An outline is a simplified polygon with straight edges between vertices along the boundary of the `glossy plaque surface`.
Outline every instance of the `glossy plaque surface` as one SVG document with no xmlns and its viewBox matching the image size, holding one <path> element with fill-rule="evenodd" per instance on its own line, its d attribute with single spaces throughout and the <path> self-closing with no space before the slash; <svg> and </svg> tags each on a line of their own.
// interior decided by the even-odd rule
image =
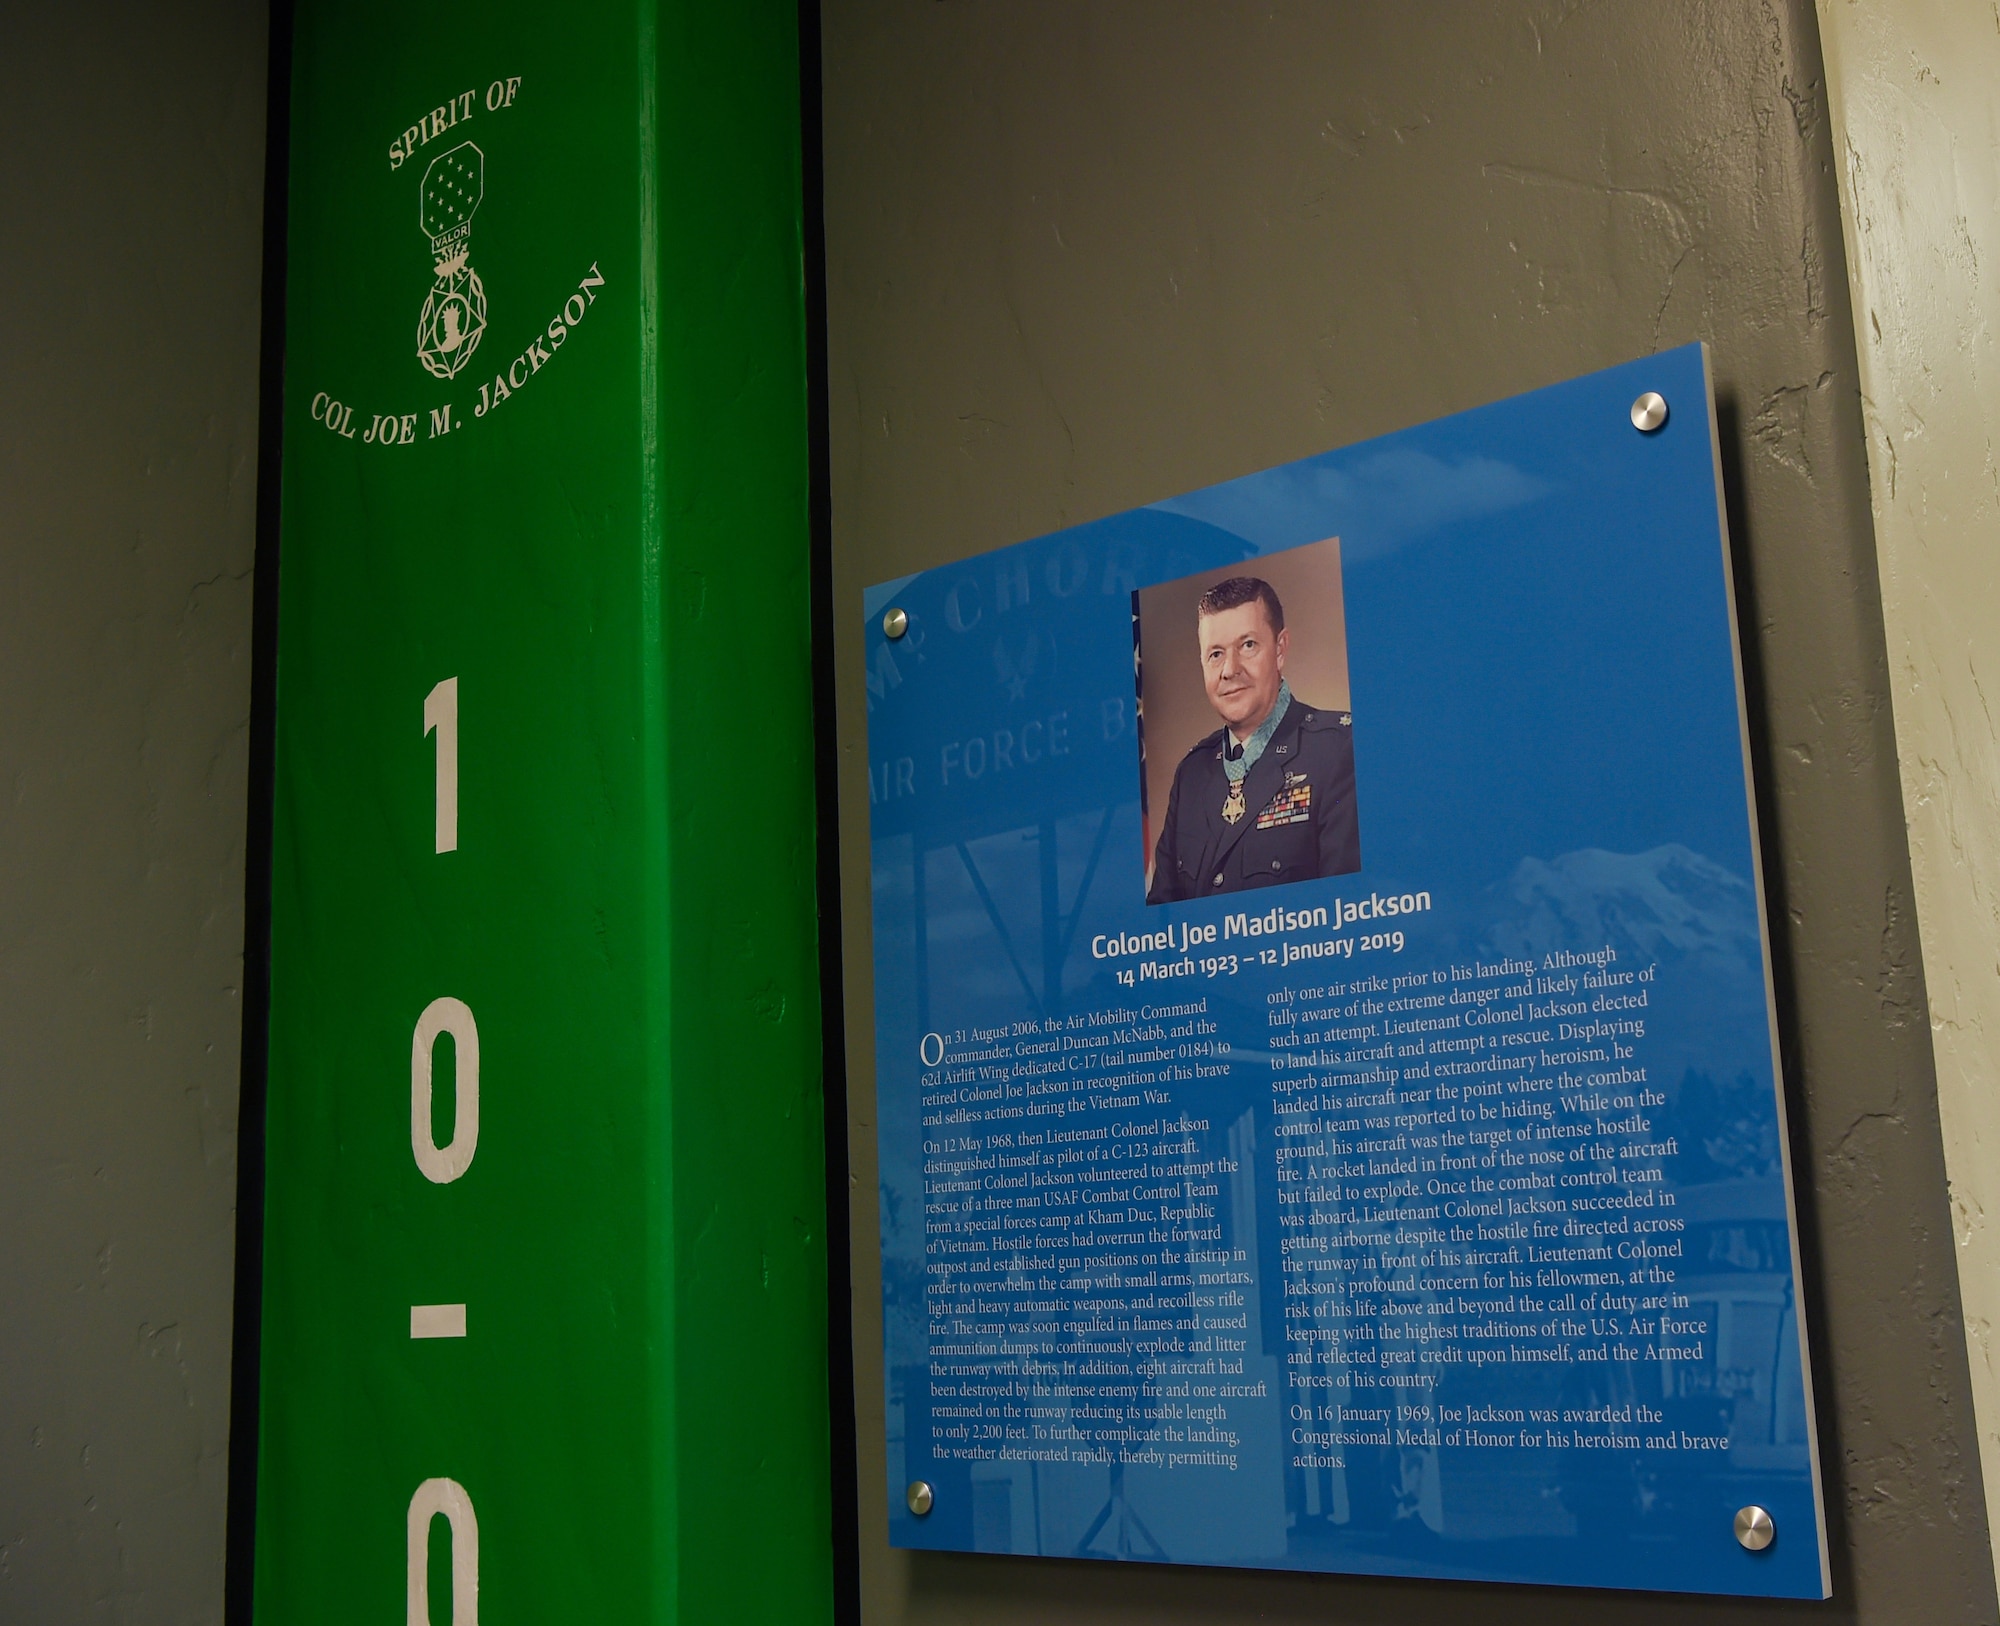
<svg viewBox="0 0 2000 1626">
<path fill-rule="evenodd" d="M 934 570 L 865 595 L 891 1540 L 904 1547 L 1816 1598 L 1828 1590 L 1760 875 L 1706 359 L 1695 346 Z M 1769 1509 L 1777 1539 L 1753 1553 L 1735 1538 L 1737 1512 Z M 1662 427 L 1635 428 L 1634 401 L 1654 391 L 1667 403 Z"/>
</svg>

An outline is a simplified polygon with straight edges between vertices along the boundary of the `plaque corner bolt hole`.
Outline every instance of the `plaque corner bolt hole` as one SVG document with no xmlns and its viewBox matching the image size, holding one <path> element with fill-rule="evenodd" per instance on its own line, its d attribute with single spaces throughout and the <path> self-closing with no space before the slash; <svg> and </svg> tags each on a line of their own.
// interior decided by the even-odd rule
<svg viewBox="0 0 2000 1626">
<path fill-rule="evenodd" d="M 1761 1552 L 1770 1546 L 1775 1538 L 1775 1525 L 1767 1509 L 1753 1504 L 1739 1509 L 1734 1518 L 1734 1536 L 1742 1547 L 1751 1552 Z"/>
<path fill-rule="evenodd" d="M 1664 397 L 1657 392 L 1649 391 L 1639 395 L 1632 404 L 1630 411 L 1630 419 L 1635 429 L 1644 434 L 1652 434 L 1665 425 L 1669 415 L 1668 405 Z"/>
<path fill-rule="evenodd" d="M 906 1501 L 911 1513 L 920 1518 L 926 1516 L 932 1509 L 935 1499 L 932 1486 L 925 1481 L 917 1480 L 910 1484 L 906 1493 Z"/>
<path fill-rule="evenodd" d="M 909 628 L 909 618 L 906 611 L 899 607 L 892 607 L 883 615 L 882 626 L 884 634 L 891 640 L 901 639 Z"/>
</svg>

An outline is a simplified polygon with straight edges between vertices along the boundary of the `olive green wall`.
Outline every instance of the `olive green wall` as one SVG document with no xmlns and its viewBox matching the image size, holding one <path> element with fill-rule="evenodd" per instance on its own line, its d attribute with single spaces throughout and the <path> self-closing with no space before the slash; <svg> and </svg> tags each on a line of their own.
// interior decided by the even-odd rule
<svg viewBox="0 0 2000 1626">
<path fill-rule="evenodd" d="M 222 1619 L 244 874 L 266 92 L 265 7 L 254 0 L 196 0 L 148 8 L 81 0 L 60 6 L 7 6 L 0 65 L 0 484 L 0 1317 L 0 1622 L 194 1626 Z"/>
<path fill-rule="evenodd" d="M 1222 4 L 1151 0 L 828 0 L 823 8 L 832 502 L 839 710 L 864 1619 L 872 1623 L 1456 1621 L 1470 1605 L 1494 1621 L 1994 1620 L 1995 1606 L 1898 784 L 1855 357 L 1817 35 L 1811 0 L 1635 3 Z M 891 1552 L 885 1546 L 868 931 L 864 715 L 857 606 L 862 586 L 1698 338 L 1714 346 L 1793 1105 L 1834 1564 L 1833 1605 L 1789 1607 Z"/>
</svg>

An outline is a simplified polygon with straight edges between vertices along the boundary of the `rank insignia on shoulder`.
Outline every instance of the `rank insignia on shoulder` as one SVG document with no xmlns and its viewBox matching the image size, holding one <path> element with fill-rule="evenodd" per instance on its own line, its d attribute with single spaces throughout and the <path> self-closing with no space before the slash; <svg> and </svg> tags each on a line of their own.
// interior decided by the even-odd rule
<svg viewBox="0 0 2000 1626">
<path fill-rule="evenodd" d="M 1351 713 L 1343 713 L 1340 718 L 1340 722 L 1341 726 L 1351 726 Z"/>
</svg>

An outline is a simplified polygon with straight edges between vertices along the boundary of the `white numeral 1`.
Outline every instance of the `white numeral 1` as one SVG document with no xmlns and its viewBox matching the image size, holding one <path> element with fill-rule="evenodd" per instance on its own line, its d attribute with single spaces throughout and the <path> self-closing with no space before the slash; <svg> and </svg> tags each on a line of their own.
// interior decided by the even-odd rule
<svg viewBox="0 0 2000 1626">
<path fill-rule="evenodd" d="M 436 852 L 443 853 L 456 850 L 458 843 L 458 677 L 441 680 L 426 697 L 423 710 L 424 734 L 436 733 L 435 822 Z"/>
<path fill-rule="evenodd" d="M 418 1168 L 431 1181 L 442 1184 L 454 1181 L 466 1172 L 476 1152 L 479 1129 L 479 1053 L 477 1029 L 472 1012 L 462 1000 L 447 996 L 434 999 L 421 1014 L 413 1035 L 411 1058 L 411 1145 Z M 454 1036 L 456 1051 L 455 1108 L 452 1139 L 445 1147 L 437 1147 L 432 1132 L 433 1053 L 438 1035 L 447 1032 Z"/>
<path fill-rule="evenodd" d="M 432 1519 L 440 1513 L 448 1519 L 451 1534 L 452 1626 L 477 1626 L 478 1558 L 478 1526 L 472 1503 L 462 1486 L 450 1478 L 431 1478 L 420 1483 L 409 1505 L 407 1533 L 407 1626 L 431 1626 L 429 1599 L 429 1532 Z"/>
</svg>

